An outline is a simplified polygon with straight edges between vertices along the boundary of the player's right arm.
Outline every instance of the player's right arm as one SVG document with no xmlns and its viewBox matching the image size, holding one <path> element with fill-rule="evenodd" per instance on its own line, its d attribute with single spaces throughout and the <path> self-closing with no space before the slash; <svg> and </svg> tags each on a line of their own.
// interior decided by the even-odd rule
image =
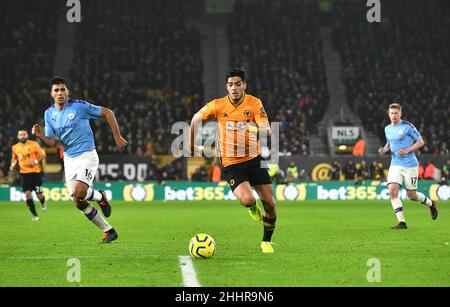
<svg viewBox="0 0 450 307">
<path fill-rule="evenodd" d="M 14 148 L 13 146 L 12 152 L 12 156 L 10 168 L 11 172 L 16 166 L 18 161 L 18 157 L 14 149 Z"/>
<path fill-rule="evenodd" d="M 388 141 L 384 147 L 380 147 L 378 150 L 378 151 L 380 155 L 384 155 L 386 153 L 390 151 L 390 145 Z"/>
<path fill-rule="evenodd" d="M 198 128 L 203 120 L 211 119 L 216 117 L 216 106 L 215 101 L 211 101 L 198 112 L 194 115 L 191 121 L 190 130 L 188 141 L 189 141 L 188 146 L 191 154 L 195 155 L 195 149 L 202 150 L 204 146 L 197 146 L 195 143 L 195 137 L 197 133 Z"/>
<path fill-rule="evenodd" d="M 51 147 L 55 147 L 58 142 L 57 141 L 55 136 L 48 137 L 44 135 L 42 128 L 37 124 L 35 124 L 32 128 L 32 134 L 39 138 L 46 146 Z"/>
</svg>

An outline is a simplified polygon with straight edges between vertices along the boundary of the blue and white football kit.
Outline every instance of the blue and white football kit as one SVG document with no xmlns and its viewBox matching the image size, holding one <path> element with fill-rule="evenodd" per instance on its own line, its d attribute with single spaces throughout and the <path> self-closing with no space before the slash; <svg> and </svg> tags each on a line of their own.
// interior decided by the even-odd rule
<svg viewBox="0 0 450 307">
<path fill-rule="evenodd" d="M 391 124 L 385 127 L 385 134 L 387 141 L 389 144 L 392 158 L 388 174 L 388 184 L 392 183 L 396 183 L 402 186 L 404 184 L 407 190 L 417 190 L 418 178 L 418 168 L 419 164 L 414 152 L 411 152 L 403 156 L 399 154 L 399 150 L 404 150 L 412 146 L 412 145 L 423 138 L 415 127 L 411 123 L 401 120 L 397 125 Z"/>
<path fill-rule="evenodd" d="M 97 171 L 99 160 L 95 147 L 94 136 L 89 121 L 91 119 L 98 119 L 101 113 L 102 107 L 94 105 L 82 100 L 77 100 L 69 99 L 66 106 L 60 111 L 54 104 L 45 111 L 45 136 L 50 137 L 57 137 L 63 146 L 64 156 L 65 177 L 69 194 L 72 195 L 73 189 L 72 185 L 75 180 L 84 182 L 91 188 Z"/>
</svg>

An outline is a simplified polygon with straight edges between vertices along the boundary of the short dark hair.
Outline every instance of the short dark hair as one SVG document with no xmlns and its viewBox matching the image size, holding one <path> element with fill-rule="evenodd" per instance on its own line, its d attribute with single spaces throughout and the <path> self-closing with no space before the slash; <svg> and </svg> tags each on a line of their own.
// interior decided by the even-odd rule
<svg viewBox="0 0 450 307">
<path fill-rule="evenodd" d="M 245 70 L 244 70 L 240 68 L 234 68 L 227 72 L 226 75 L 226 82 L 228 82 L 228 79 L 235 76 L 240 77 L 243 82 L 246 82 L 246 74 Z"/>
<path fill-rule="evenodd" d="M 64 84 L 68 89 L 68 84 L 67 80 L 66 80 L 63 78 L 58 76 L 54 76 L 54 77 L 50 79 L 50 87 L 52 88 L 53 85 L 58 84 Z"/>
</svg>

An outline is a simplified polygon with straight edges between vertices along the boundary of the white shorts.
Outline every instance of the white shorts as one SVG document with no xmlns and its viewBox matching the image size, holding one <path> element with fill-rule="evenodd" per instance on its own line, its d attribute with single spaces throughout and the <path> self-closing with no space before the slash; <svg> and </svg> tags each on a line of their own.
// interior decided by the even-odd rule
<svg viewBox="0 0 450 307">
<path fill-rule="evenodd" d="M 68 190 L 70 195 L 72 196 L 73 190 L 73 185 L 75 181 L 80 181 L 86 183 L 90 187 L 91 187 L 95 178 L 97 170 L 99 163 L 99 158 L 97 153 L 95 149 L 93 151 L 85 152 L 78 156 L 73 158 L 65 156 L 64 161 L 65 177 Z"/>
<path fill-rule="evenodd" d="M 418 184 L 418 167 L 412 167 L 406 168 L 408 167 L 394 166 L 390 166 L 388 173 L 388 179 L 387 177 L 388 184 L 392 183 L 396 183 L 402 186 L 404 181 L 405 187 L 408 190 L 417 190 Z"/>
</svg>

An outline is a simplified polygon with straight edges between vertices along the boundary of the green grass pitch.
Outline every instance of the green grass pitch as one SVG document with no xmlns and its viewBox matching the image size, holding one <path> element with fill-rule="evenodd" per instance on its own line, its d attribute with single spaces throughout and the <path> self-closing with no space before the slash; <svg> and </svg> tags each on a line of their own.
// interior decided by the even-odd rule
<svg viewBox="0 0 450 307">
<path fill-rule="evenodd" d="M 389 230 L 396 220 L 389 202 L 384 201 L 329 201 L 279 202 L 277 228 L 272 240 L 276 243 L 274 254 L 261 254 L 259 246 L 262 235 L 262 225 L 250 219 L 245 209 L 236 202 L 154 202 L 149 203 L 113 202 L 113 212 L 109 220 L 119 233 L 119 239 L 111 244 L 99 244 L 103 234 L 69 203 L 49 202 L 47 212 L 40 214 L 41 220 L 34 223 L 24 203 L 0 202 L 0 286 L 183 286 L 178 256 L 188 254 L 188 243 L 193 234 L 205 232 L 213 236 L 217 243 L 217 253 L 212 259 L 192 261 L 201 286 L 450 286 L 450 202 L 438 202 L 439 219 L 432 221 L 426 206 L 404 201 L 404 210 L 409 230 Z M 80 283 L 68 283 L 66 276 L 71 267 L 67 263 L 69 258 L 77 258 L 80 262 Z M 367 264 L 372 257 L 380 261 L 381 282 L 369 283 L 366 274 L 373 268 Z"/>
</svg>

